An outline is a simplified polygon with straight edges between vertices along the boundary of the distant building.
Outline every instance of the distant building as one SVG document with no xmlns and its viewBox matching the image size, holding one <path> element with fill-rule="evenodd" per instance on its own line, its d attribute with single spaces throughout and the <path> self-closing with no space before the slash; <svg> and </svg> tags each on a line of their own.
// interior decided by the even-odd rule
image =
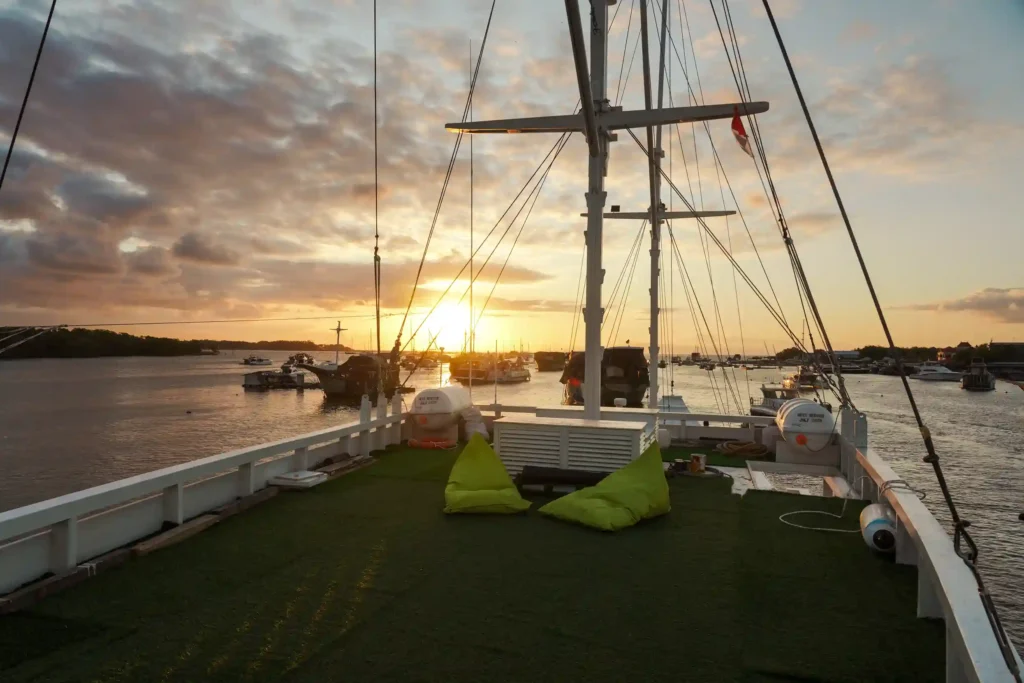
<svg viewBox="0 0 1024 683">
<path fill-rule="evenodd" d="M 1003 360 L 1009 361 L 1024 360 L 1024 342 L 993 342 L 989 343 L 989 351 L 991 356 Z"/>
<path fill-rule="evenodd" d="M 937 361 L 941 363 L 947 362 L 952 360 L 957 350 L 956 348 L 950 347 L 946 347 L 937 351 Z"/>
<path fill-rule="evenodd" d="M 834 353 L 837 359 L 842 360 L 856 360 L 860 358 L 860 351 L 835 351 Z"/>
</svg>

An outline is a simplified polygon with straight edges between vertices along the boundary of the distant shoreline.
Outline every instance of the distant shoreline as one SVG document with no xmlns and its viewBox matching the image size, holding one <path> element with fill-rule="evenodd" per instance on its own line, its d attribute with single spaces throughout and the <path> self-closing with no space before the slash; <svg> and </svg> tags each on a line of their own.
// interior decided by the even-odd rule
<svg viewBox="0 0 1024 683">
<path fill-rule="evenodd" d="M 279 340 L 252 342 L 233 340 L 184 340 L 162 337 L 140 336 L 101 330 L 75 328 L 55 330 L 41 335 L 11 349 L 0 356 L 1 360 L 67 358 L 146 357 L 173 357 L 215 355 L 228 351 L 239 352 L 278 351 L 335 352 L 335 344 L 318 344 L 308 340 Z M 0 328 L 0 338 L 14 333 L 17 328 Z M 340 344 L 340 353 L 352 353 L 353 349 Z M 17 342 L 17 336 L 10 341 Z"/>
</svg>

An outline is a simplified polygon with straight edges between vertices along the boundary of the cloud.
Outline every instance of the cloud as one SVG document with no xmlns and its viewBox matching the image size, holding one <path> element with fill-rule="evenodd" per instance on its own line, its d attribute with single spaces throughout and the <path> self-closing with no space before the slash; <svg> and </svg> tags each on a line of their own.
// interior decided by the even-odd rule
<svg viewBox="0 0 1024 683">
<path fill-rule="evenodd" d="M 787 217 L 787 222 L 795 238 L 806 238 L 816 236 L 836 229 L 843 226 L 841 217 L 836 211 L 819 211 L 813 212 L 795 213 Z"/>
<path fill-rule="evenodd" d="M 165 276 L 170 275 L 178 271 L 173 262 L 167 249 L 160 247 L 142 247 L 125 256 L 128 272 L 148 276 Z"/>
<path fill-rule="evenodd" d="M 351 18 L 352 8 L 323 2 L 301 8 L 267 6 L 263 22 L 246 20 L 244 6 L 190 0 L 171 6 L 152 0 L 113 4 L 69 3 L 51 30 L 0 204 L 0 304 L 25 308 L 124 307 L 128 316 L 147 306 L 190 312 L 245 305 L 268 309 L 296 301 L 369 301 L 372 297 L 371 255 L 374 219 L 372 54 L 367 45 L 323 28 Z M 465 96 L 466 45 L 477 30 L 424 28 L 420 9 L 414 7 L 396 25 L 397 47 L 378 54 L 380 219 L 388 305 L 405 306 L 423 244 L 414 238 L 428 227 L 454 140 L 441 125 L 459 117 Z M 575 83 L 568 61 L 568 42 L 562 39 L 519 60 L 487 55 L 477 93 L 478 111 L 510 115 L 551 110 L 547 78 Z M 10 131 L 44 19 L 24 2 L 0 8 L 0 139 Z M 485 207 L 507 200 L 544 153 L 534 140 L 476 141 L 475 201 Z M 453 244 L 463 245 L 466 162 L 460 158 L 423 275 L 429 279 L 451 278 L 464 257 L 445 253 Z M 545 281 L 548 275 L 512 263 L 501 278 L 504 285 Z M 561 161 L 562 181 L 576 184 L 573 164 Z M 412 41 L 440 57 L 424 61 Z M 130 238 L 142 246 L 131 252 L 118 247 Z M 550 196 L 558 196 L 559 182 L 552 173 Z M 292 28 L 302 28 L 303 40 L 295 40 Z M 280 24 L 267 29 L 267 15 Z M 581 204 L 577 187 L 573 207 Z"/>
<path fill-rule="evenodd" d="M 121 269 L 120 258 L 111 244 L 92 236 L 59 233 L 40 237 L 31 237 L 26 242 L 28 258 L 31 263 L 48 270 L 87 275 L 98 275 L 119 273 Z"/>
<path fill-rule="evenodd" d="M 962 85 L 956 82 L 945 64 L 936 58 L 909 56 L 903 62 L 865 69 L 855 77 L 837 77 L 828 82 L 827 90 L 817 96 L 810 109 L 827 122 L 818 126 L 832 165 L 837 168 L 903 176 L 915 182 L 931 180 L 937 175 L 972 172 L 974 157 L 988 161 L 992 153 L 1006 146 L 1009 141 L 1022 139 L 1024 132 L 1019 126 L 995 112 L 982 113 L 970 104 L 973 95 Z M 808 138 L 805 124 L 796 116 L 773 125 L 774 134 L 768 144 L 772 166 L 796 172 L 816 164 L 816 153 Z"/>
<path fill-rule="evenodd" d="M 840 40 L 846 42 L 856 43 L 869 41 L 875 37 L 878 31 L 876 26 L 870 23 L 864 21 L 856 20 L 847 25 L 840 34 Z"/>
<path fill-rule="evenodd" d="M 904 307 L 908 310 L 958 312 L 969 312 L 978 314 L 1003 323 L 1019 324 L 1024 322 L 1024 286 L 1015 288 L 987 288 L 958 299 L 941 302 L 918 304 Z"/>
<path fill-rule="evenodd" d="M 239 255 L 225 246 L 214 243 L 210 237 L 190 231 L 184 235 L 175 242 L 172 249 L 174 256 L 180 259 L 214 265 L 236 265 L 239 261 Z"/>
</svg>

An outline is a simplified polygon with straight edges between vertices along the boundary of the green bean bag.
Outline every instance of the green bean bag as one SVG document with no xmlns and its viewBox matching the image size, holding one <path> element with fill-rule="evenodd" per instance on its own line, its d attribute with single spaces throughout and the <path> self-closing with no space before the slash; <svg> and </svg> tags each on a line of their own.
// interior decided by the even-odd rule
<svg viewBox="0 0 1024 683">
<path fill-rule="evenodd" d="M 522 512 L 530 507 L 530 503 L 522 498 L 496 453 L 479 433 L 472 436 L 453 466 L 445 490 L 445 513 L 474 513 L 507 514 Z"/>
<path fill-rule="evenodd" d="M 607 531 L 614 531 L 634 525 L 641 520 L 667 514 L 670 510 L 669 492 L 659 447 L 655 442 L 636 460 L 609 475 L 594 486 L 581 489 L 557 499 L 540 508 L 540 513 L 560 519 Z"/>
</svg>

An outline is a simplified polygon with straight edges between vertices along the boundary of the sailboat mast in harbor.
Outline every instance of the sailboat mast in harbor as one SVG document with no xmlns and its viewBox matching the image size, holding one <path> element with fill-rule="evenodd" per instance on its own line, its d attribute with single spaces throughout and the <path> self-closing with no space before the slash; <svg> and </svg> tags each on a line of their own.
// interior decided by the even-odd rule
<svg viewBox="0 0 1024 683">
<path fill-rule="evenodd" d="M 585 336 L 584 413 L 585 419 L 600 419 L 602 358 L 601 331 L 603 312 L 601 298 L 604 273 L 602 261 L 603 210 L 606 202 L 605 179 L 609 155 L 609 144 L 617 139 L 614 131 L 619 130 L 716 119 L 732 118 L 736 112 L 754 114 L 768 111 L 768 102 L 740 103 L 638 110 L 627 110 L 612 106 L 607 98 L 607 41 L 609 0 L 591 0 L 591 48 L 589 73 L 578 0 L 566 0 L 568 23 L 582 111 L 577 114 L 446 124 L 447 130 L 474 133 L 545 133 L 582 132 L 586 138 L 589 152 L 586 243 L 587 255 L 586 271 Z"/>
</svg>

